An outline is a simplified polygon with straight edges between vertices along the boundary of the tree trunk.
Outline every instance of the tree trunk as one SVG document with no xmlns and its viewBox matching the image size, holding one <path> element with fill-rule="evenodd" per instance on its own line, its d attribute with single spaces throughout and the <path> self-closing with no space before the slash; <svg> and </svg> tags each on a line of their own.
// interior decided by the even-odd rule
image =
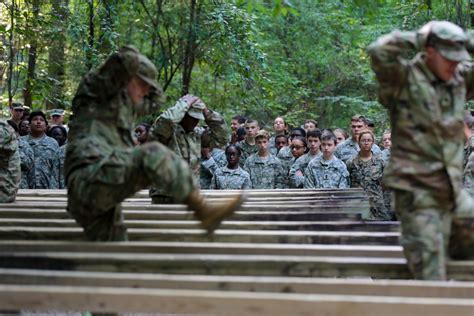
<svg viewBox="0 0 474 316">
<path fill-rule="evenodd" d="M 31 25 L 33 32 L 33 34 L 30 39 L 30 46 L 28 54 L 28 62 L 27 75 L 23 92 L 24 105 L 32 108 L 32 95 L 33 83 L 35 79 L 35 73 L 37 53 L 37 37 L 35 32 L 37 29 L 37 24 L 38 16 L 40 9 L 40 5 L 39 0 L 32 0 L 31 4 L 32 6 L 33 17 Z"/>
<path fill-rule="evenodd" d="M 196 28 L 198 15 L 197 13 L 198 9 L 196 7 L 196 0 L 190 0 L 190 8 L 189 25 L 187 37 L 185 44 L 185 48 L 183 58 L 182 86 L 182 95 L 188 94 L 190 86 L 193 66 L 194 66 L 196 49 L 197 48 L 196 41 Z"/>
<path fill-rule="evenodd" d="M 101 15 L 101 33 L 99 39 L 100 46 L 99 47 L 99 51 L 105 55 L 109 55 L 116 47 L 115 43 L 111 37 L 111 35 L 114 31 L 115 26 L 113 17 L 117 15 L 116 8 L 117 4 L 117 0 L 103 0 L 103 12 Z"/>
<path fill-rule="evenodd" d="M 14 37 L 14 29 L 15 23 L 14 25 L 15 20 L 14 17 L 15 11 L 15 7 L 16 5 L 15 0 L 12 0 L 10 10 L 10 19 L 11 27 L 9 33 L 9 59 L 7 79 L 8 101 L 8 105 L 11 105 L 13 98 L 13 89 L 12 85 L 13 69 L 14 60 L 15 56 L 14 51 L 14 45 L 13 41 Z"/>
<path fill-rule="evenodd" d="M 86 65 L 88 69 L 91 69 L 93 65 L 93 59 L 92 61 L 93 52 L 95 44 L 95 39 L 94 18 L 94 0 L 88 0 L 88 9 L 89 16 L 88 14 L 89 22 L 88 20 L 89 25 L 88 44 L 88 49 L 86 53 Z"/>
<path fill-rule="evenodd" d="M 67 24 L 68 10 L 68 0 L 52 0 L 53 27 L 55 30 L 54 34 L 51 39 L 50 50 L 49 48 L 48 73 L 52 83 L 52 89 L 50 93 L 50 97 L 46 100 L 46 109 L 59 108 L 64 108 L 63 94 L 65 67 L 65 55 L 66 35 L 65 33 Z"/>
</svg>

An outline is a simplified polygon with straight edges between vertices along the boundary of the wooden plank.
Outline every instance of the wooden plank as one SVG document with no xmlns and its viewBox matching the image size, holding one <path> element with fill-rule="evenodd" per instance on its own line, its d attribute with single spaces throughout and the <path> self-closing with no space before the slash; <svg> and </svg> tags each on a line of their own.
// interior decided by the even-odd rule
<svg viewBox="0 0 474 316">
<path fill-rule="evenodd" d="M 136 253 L 152 254 L 161 253 L 206 254 L 238 254 L 308 256 L 329 256 L 399 258 L 404 258 L 401 246 L 380 246 L 348 245 L 291 244 L 246 243 L 191 242 L 116 242 L 112 243 L 102 242 L 78 242 L 56 241 L 33 241 L 21 240 L 19 241 L 0 241 L 0 252 L 20 251 L 25 252 L 91 252 L 104 253 L 108 252 L 129 253 L 131 257 Z"/>
<path fill-rule="evenodd" d="M 282 230 L 335 231 L 367 231 L 394 232 L 399 230 L 399 222 L 358 222 L 354 221 L 348 222 L 320 221 L 229 221 L 225 221 L 220 226 L 221 229 L 265 230 Z M 78 224 L 72 219 L 53 219 L 19 218 L 0 218 L 0 227 L 18 226 L 27 227 L 78 227 Z M 128 228 L 146 228 L 150 229 L 171 228 L 199 228 L 199 221 L 194 220 L 168 221 L 142 220 L 126 220 L 125 223 Z"/>
<path fill-rule="evenodd" d="M 2 284 L 35 285 L 85 286 L 104 287 L 115 287 L 177 289 L 260 292 L 318 294 L 389 296 L 426 297 L 474 299 L 474 282 L 457 282 L 401 280 L 344 279 L 324 278 L 278 277 L 248 276 L 181 275 L 136 273 L 90 272 L 76 271 L 33 270 L 23 269 L 0 269 L 0 277 Z"/>
<path fill-rule="evenodd" d="M 0 285 L 0 306 L 5 309 L 16 310 L 26 309 L 33 310 L 72 310 L 102 312 L 184 313 L 224 315 L 314 315 L 315 311 L 320 315 L 379 315 L 383 316 L 416 315 L 445 316 L 470 315 L 474 307 L 473 299 L 455 299 L 396 297 L 382 297 L 329 295 L 311 294 L 302 295 L 298 293 L 261 293 L 154 289 L 106 288 L 54 286 L 42 286 Z"/>
<path fill-rule="evenodd" d="M 199 229 L 128 229 L 128 236 L 131 241 L 207 241 L 211 240 L 216 242 L 277 243 L 318 244 L 333 244 L 386 245 L 397 245 L 399 242 L 399 232 L 337 232 L 299 231 L 243 230 L 217 229 L 212 236 L 206 235 L 206 231 Z M 68 228 L 26 227 L 0 227 L 0 238 L 5 239 L 53 240 L 57 239 L 66 240 L 84 240 L 82 229 L 74 227 Z"/>
</svg>

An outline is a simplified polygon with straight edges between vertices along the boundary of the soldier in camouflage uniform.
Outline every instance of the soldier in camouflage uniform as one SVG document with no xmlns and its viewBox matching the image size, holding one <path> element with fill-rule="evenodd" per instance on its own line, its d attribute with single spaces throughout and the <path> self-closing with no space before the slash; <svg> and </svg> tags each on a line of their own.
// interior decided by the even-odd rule
<svg viewBox="0 0 474 316">
<path fill-rule="evenodd" d="M 153 184 L 164 184 L 176 200 L 184 203 L 194 210 L 204 229 L 212 231 L 223 218 L 233 213 L 242 201 L 241 195 L 223 204 L 210 204 L 200 194 L 192 172 L 187 163 L 165 146 L 156 142 L 150 142 L 134 147 L 132 133 L 136 116 L 157 111 L 160 103 L 162 94 L 155 80 L 157 72 L 153 64 L 133 47 L 125 47 L 109 57 L 100 68 L 89 73 L 80 84 L 73 100 L 72 108 L 74 115 L 71 119 L 65 165 L 65 175 L 68 192 L 68 211 L 84 229 L 87 238 L 91 240 L 118 241 L 127 239 L 120 202 L 141 189 Z"/>
<path fill-rule="evenodd" d="M 474 119 L 472 116 L 470 111 L 465 111 L 464 118 L 464 133 L 466 141 L 464 148 L 463 168 L 464 167 L 465 168 L 467 164 L 469 157 L 474 150 L 474 134 L 472 130 L 474 126 Z"/>
<path fill-rule="evenodd" d="M 463 112 L 466 99 L 471 99 L 474 95 L 474 70 L 471 64 L 463 61 L 470 59 L 466 46 L 468 38 L 462 29 L 449 22 L 434 21 L 427 24 L 417 32 L 406 32 L 396 31 L 381 37 L 367 48 L 372 61 L 372 67 L 376 74 L 379 84 L 379 100 L 390 112 L 392 123 L 392 137 L 391 160 L 385 171 L 384 184 L 395 191 L 395 208 L 401 223 L 402 234 L 401 241 L 409 267 L 416 279 L 446 279 L 446 257 L 453 212 L 461 212 L 463 208 L 473 210 L 472 199 L 462 192 L 463 118 Z M 403 57 L 412 52 L 419 52 L 414 59 L 408 60 Z"/>
<path fill-rule="evenodd" d="M 240 166 L 243 167 L 248 157 L 258 152 L 258 148 L 255 141 L 255 137 L 260 129 L 258 121 L 250 119 L 247 119 L 244 125 L 245 126 L 246 134 L 245 139 L 236 143 L 236 144 L 240 149 L 242 154 L 240 158 Z"/>
<path fill-rule="evenodd" d="M 16 196 L 19 185 L 21 175 L 20 166 L 20 157 L 18 149 L 18 145 L 17 136 L 13 128 L 4 120 L 0 120 L 0 203 L 10 203 L 15 201 Z"/>
<path fill-rule="evenodd" d="M 247 159 L 243 169 L 249 173 L 253 189 L 280 189 L 285 188 L 285 177 L 282 165 L 279 159 L 273 155 L 270 154 L 268 147 L 269 135 L 265 130 L 260 130 L 255 139 L 259 149 L 258 153 L 254 154 Z"/>
<path fill-rule="evenodd" d="M 30 129 L 30 134 L 22 137 L 30 146 L 32 148 L 34 155 L 34 166 L 32 172 L 28 172 L 28 188 L 33 189 L 58 189 L 60 180 L 59 174 L 60 168 L 60 152 L 58 144 L 56 140 L 46 135 L 46 132 L 48 123 L 45 114 L 40 111 L 34 111 L 29 115 Z"/>
<path fill-rule="evenodd" d="M 361 131 L 367 128 L 367 123 L 365 117 L 360 115 L 356 115 L 351 118 L 351 131 L 352 137 L 347 139 L 343 142 L 338 144 L 335 151 L 334 155 L 345 163 L 351 158 L 356 156 L 360 149 L 358 142 L 358 136 Z M 375 154 L 381 153 L 381 149 L 375 143 L 371 151 Z"/>
<path fill-rule="evenodd" d="M 306 138 L 306 133 L 303 128 L 296 128 L 291 131 L 289 141 L 289 146 L 284 147 L 279 150 L 276 156 L 281 162 L 283 167 L 284 173 L 284 177 L 283 181 L 285 189 L 290 187 L 290 169 L 296 159 L 294 157 L 292 153 L 292 142 L 291 144 L 293 138 L 299 137 Z"/>
<path fill-rule="evenodd" d="M 201 169 L 201 137 L 204 129 L 196 126 L 200 120 L 205 122 L 209 129 L 209 138 L 207 146 L 211 148 L 224 146 L 227 139 L 227 129 L 225 121 L 220 114 L 207 108 L 203 101 L 196 96 L 186 95 L 177 101 L 175 105 L 167 110 L 158 117 L 154 125 L 151 135 L 151 139 L 155 139 L 169 148 L 189 164 L 198 183 Z M 171 195 L 167 193 L 166 187 L 158 186 L 154 186 L 150 188 L 150 193 L 153 203 L 172 203 L 176 202 Z"/>
<path fill-rule="evenodd" d="M 207 129 L 202 133 L 201 140 L 201 156 L 200 177 L 199 177 L 201 189 L 211 189 L 211 181 L 214 174 L 216 170 L 228 164 L 225 158 L 224 150 L 217 148 L 212 148 L 211 133 L 209 129 Z"/>
<path fill-rule="evenodd" d="M 54 125 L 48 130 L 47 135 L 51 137 L 56 140 L 59 146 L 59 159 L 60 163 L 59 168 L 59 189 L 65 189 L 64 168 L 64 164 L 67 145 L 67 128 L 63 125 Z M 52 118 L 58 116 L 58 111 L 55 112 L 55 114 L 51 114 Z"/>
<path fill-rule="evenodd" d="M 340 160 L 334 156 L 337 140 L 335 135 L 331 132 L 325 132 L 321 137 L 321 142 L 322 156 L 317 157 L 310 161 L 304 174 L 304 179 L 305 179 L 303 187 L 312 189 L 323 188 L 340 188 L 342 189 L 349 188 L 349 174 L 345 164 Z"/>
<path fill-rule="evenodd" d="M 285 121 L 283 117 L 276 117 L 274 121 L 273 126 L 274 136 L 271 137 L 269 141 L 269 150 L 271 154 L 276 156 L 279 150 L 276 146 L 275 140 L 276 136 L 282 135 L 286 135 L 287 133 L 288 126 Z"/>
<path fill-rule="evenodd" d="M 322 155 L 320 150 L 321 140 L 320 142 L 321 135 L 321 131 L 318 129 L 308 131 L 307 136 L 307 142 L 309 146 L 309 152 L 298 158 L 292 165 L 289 172 L 290 184 L 290 188 L 303 188 L 304 182 L 304 174 L 308 165 L 310 161 L 317 157 Z"/>
<path fill-rule="evenodd" d="M 239 166 L 239 161 L 241 153 L 240 148 L 235 145 L 230 145 L 226 148 L 225 153 L 227 160 L 228 164 L 227 165 L 216 170 L 212 179 L 211 184 L 211 189 L 222 190 L 234 190 L 251 189 L 252 187 L 249 174 Z"/>
<path fill-rule="evenodd" d="M 29 187 L 28 183 L 28 179 L 32 177 L 31 175 L 34 171 L 34 154 L 33 150 L 29 144 L 24 137 L 18 137 L 18 147 L 20 156 L 21 166 L 21 172 L 20 189 L 28 189 Z"/>
<path fill-rule="evenodd" d="M 359 142 L 360 150 L 358 154 L 347 162 L 347 166 L 350 176 L 351 187 L 361 187 L 368 196 L 371 210 L 371 219 L 380 220 L 391 220 L 393 216 L 390 211 L 386 209 L 386 205 L 384 198 L 382 183 L 383 172 L 385 167 L 385 163 L 381 155 L 375 155 L 371 153 L 371 148 L 375 142 L 375 136 L 369 131 L 362 131 L 359 135 Z"/>
</svg>

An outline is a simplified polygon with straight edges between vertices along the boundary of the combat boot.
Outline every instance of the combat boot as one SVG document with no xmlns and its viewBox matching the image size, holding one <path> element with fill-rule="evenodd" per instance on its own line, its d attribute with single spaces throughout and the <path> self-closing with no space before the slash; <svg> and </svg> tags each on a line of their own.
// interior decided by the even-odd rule
<svg viewBox="0 0 474 316">
<path fill-rule="evenodd" d="M 211 233 L 217 228 L 223 219 L 233 214 L 236 209 L 241 206 L 244 200 L 244 194 L 241 194 L 233 198 L 217 202 L 209 202 L 201 195 L 199 190 L 197 189 L 192 191 L 185 201 L 190 209 L 194 210 L 196 216 L 201 222 L 201 227 Z"/>
</svg>

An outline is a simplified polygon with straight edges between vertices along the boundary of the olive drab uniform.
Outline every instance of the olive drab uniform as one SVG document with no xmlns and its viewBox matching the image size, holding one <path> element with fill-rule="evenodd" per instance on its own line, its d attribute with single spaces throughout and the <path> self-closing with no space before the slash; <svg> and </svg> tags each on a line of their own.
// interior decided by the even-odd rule
<svg viewBox="0 0 474 316">
<path fill-rule="evenodd" d="M 321 152 L 316 155 L 312 155 L 309 153 L 307 153 L 296 159 L 294 163 L 291 165 L 289 173 L 289 180 L 290 188 L 303 188 L 304 182 L 304 174 L 307 167 L 310 161 L 316 157 L 322 156 Z M 298 170 L 299 171 L 303 174 L 301 175 L 297 175 Z"/>
<path fill-rule="evenodd" d="M 136 116 L 157 111 L 160 103 L 161 92 L 154 81 L 157 73 L 153 64 L 135 49 L 131 47 L 125 47 L 109 57 L 100 68 L 87 74 L 80 84 L 72 103 L 73 116 L 70 121 L 65 164 L 65 179 L 68 190 L 68 211 L 84 229 L 86 236 L 91 240 L 109 240 L 113 241 L 126 240 L 127 236 L 120 204 L 123 200 L 149 185 L 161 183 L 165 185 L 177 201 L 184 201 L 196 187 L 190 170 L 186 163 L 163 145 L 156 142 L 149 142 L 140 146 L 134 146 L 132 136 Z M 152 89 L 152 94 L 140 104 L 133 104 L 127 92 L 127 83 L 136 75 L 149 84 Z"/>
<path fill-rule="evenodd" d="M 10 203 L 15 201 L 16 196 L 18 189 L 21 175 L 20 166 L 20 156 L 18 146 L 17 135 L 11 126 L 4 120 L 0 120 L 0 203 Z"/>
<path fill-rule="evenodd" d="M 243 169 L 249 174 L 253 189 L 282 189 L 286 187 L 286 179 L 281 161 L 275 156 L 270 154 L 266 157 L 260 157 L 257 153 L 249 157 L 246 162 Z"/>
<path fill-rule="evenodd" d="M 164 112 L 158 117 L 153 127 L 151 138 L 157 140 L 168 147 L 186 162 L 192 170 L 196 183 L 199 183 L 201 167 L 201 136 L 204 130 L 197 126 L 192 133 L 187 133 L 181 125 L 179 124 L 188 112 L 192 106 L 183 99 L 177 101 L 175 105 Z M 225 121 L 219 113 L 210 110 L 202 112 L 206 124 L 210 130 L 210 148 L 220 147 L 224 146 L 227 140 L 227 127 Z M 150 193 L 153 203 L 172 203 L 177 201 L 167 193 L 167 188 L 162 186 L 154 186 L 150 188 Z M 204 109 L 204 105 L 201 101 L 202 109 Z"/>
<path fill-rule="evenodd" d="M 214 175 L 212 179 L 210 188 L 216 190 L 239 190 L 250 189 L 252 188 L 252 184 L 250 179 L 250 175 L 246 171 L 239 167 L 236 169 L 230 169 L 226 167 L 221 167 L 215 171 Z"/>
<path fill-rule="evenodd" d="M 385 163 L 381 155 L 373 155 L 371 159 L 367 161 L 362 160 L 360 156 L 358 155 L 347 162 L 347 166 L 350 176 L 351 187 L 361 187 L 368 196 L 371 210 L 371 219 L 378 220 L 391 220 L 393 217 L 389 209 L 386 209 L 386 204 L 384 200 L 384 194 L 382 184 L 382 180 Z"/>
<path fill-rule="evenodd" d="M 304 188 L 316 189 L 321 188 L 327 189 L 332 188 L 338 188 L 342 189 L 349 188 L 349 174 L 346 166 L 340 159 L 333 157 L 329 160 L 325 160 L 323 156 L 321 155 L 310 161 L 304 174 Z"/>
<path fill-rule="evenodd" d="M 356 156 L 360 150 L 359 144 L 352 139 L 353 138 L 349 138 L 337 145 L 334 155 L 336 157 L 343 161 L 345 164 L 350 159 Z M 373 154 L 380 154 L 381 152 L 380 148 L 378 145 L 374 144 L 371 150 Z"/>
<path fill-rule="evenodd" d="M 424 52 L 419 53 L 411 60 L 404 59 L 407 53 L 424 50 L 424 38 L 433 39 L 432 44 L 440 54 L 450 55 L 451 60 L 464 60 L 470 57 L 463 46 L 467 39 L 462 29 L 449 22 L 432 22 L 417 33 L 396 31 L 381 37 L 367 48 L 372 61 L 372 67 L 379 83 L 379 99 L 383 106 L 387 108 L 391 116 L 392 134 L 391 160 L 385 170 L 384 184 L 395 191 L 395 208 L 401 223 L 402 236 L 401 241 L 409 267 L 416 279 L 446 279 L 446 256 L 453 212 L 462 205 L 473 201 L 466 201 L 461 193 L 463 172 L 462 165 L 464 141 L 463 132 L 463 118 L 465 101 L 474 97 L 474 72 L 471 63 L 460 63 L 453 78 L 447 82 L 439 80 L 427 66 Z M 426 33 L 428 26 L 430 38 Z"/>
</svg>

